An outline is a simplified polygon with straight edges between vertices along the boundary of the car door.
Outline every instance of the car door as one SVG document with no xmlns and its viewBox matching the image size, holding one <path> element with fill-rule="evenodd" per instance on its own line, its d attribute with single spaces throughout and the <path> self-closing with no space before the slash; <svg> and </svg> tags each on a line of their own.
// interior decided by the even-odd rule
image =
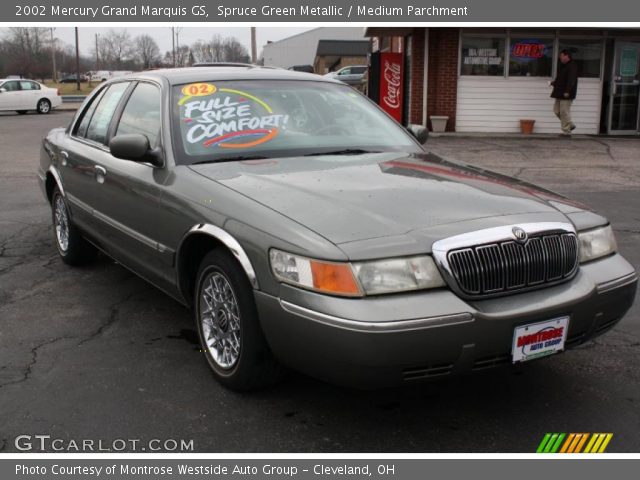
<svg viewBox="0 0 640 480">
<path fill-rule="evenodd" d="M 98 93 L 93 96 L 89 104 L 85 105 L 81 113 L 72 125 L 59 146 L 61 175 L 73 220 L 82 230 L 90 235 L 96 241 L 102 243 L 104 234 L 104 227 L 93 214 L 96 202 L 96 190 L 98 174 L 97 165 L 99 160 L 109 155 L 106 145 L 109 127 L 116 109 L 127 89 L 131 86 L 131 82 L 120 82 L 103 87 Z"/>
<path fill-rule="evenodd" d="M 162 184 L 166 179 L 166 170 L 151 164 L 115 158 L 107 151 L 96 160 L 95 167 L 97 173 L 92 204 L 98 221 L 102 223 L 101 231 L 114 257 L 163 289 L 174 282 L 171 267 L 173 258 L 171 249 L 158 243 L 159 231 L 164 226 L 157 221 Z M 115 114 L 109 130 L 109 138 L 125 134 L 141 134 L 147 136 L 151 148 L 163 148 L 160 136 L 161 114 L 161 90 L 158 84 L 139 80 L 128 90 Z"/>
<path fill-rule="evenodd" d="M 38 101 L 40 97 L 40 86 L 36 82 L 25 80 L 20 80 L 20 88 L 21 96 L 20 100 L 22 107 L 20 108 L 31 110 L 35 109 Z"/>
<path fill-rule="evenodd" d="M 21 109 L 20 104 L 20 86 L 18 80 L 9 80 L 2 84 L 0 88 L 4 90 L 4 91 L 0 93 L 0 108 L 3 110 L 14 110 Z"/>
</svg>

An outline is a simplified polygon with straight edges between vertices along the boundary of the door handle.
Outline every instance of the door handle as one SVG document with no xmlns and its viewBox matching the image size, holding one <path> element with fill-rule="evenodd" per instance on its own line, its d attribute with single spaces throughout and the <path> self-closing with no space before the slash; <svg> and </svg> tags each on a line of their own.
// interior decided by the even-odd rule
<svg viewBox="0 0 640 480">
<path fill-rule="evenodd" d="M 96 181 L 101 184 L 104 183 L 105 177 L 107 174 L 107 170 L 103 167 L 97 164 L 94 168 L 96 173 Z"/>
</svg>

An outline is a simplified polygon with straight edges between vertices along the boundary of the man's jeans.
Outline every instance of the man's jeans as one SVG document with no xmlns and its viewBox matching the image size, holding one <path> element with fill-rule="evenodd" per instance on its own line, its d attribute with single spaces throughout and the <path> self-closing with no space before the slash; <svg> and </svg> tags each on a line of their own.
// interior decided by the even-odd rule
<svg viewBox="0 0 640 480">
<path fill-rule="evenodd" d="M 570 111 L 573 100 L 569 99 L 555 99 L 554 109 L 553 110 L 555 115 L 560 119 L 561 123 L 561 128 L 564 134 L 571 134 L 571 128 L 573 124 L 571 120 L 571 113 Z"/>
</svg>

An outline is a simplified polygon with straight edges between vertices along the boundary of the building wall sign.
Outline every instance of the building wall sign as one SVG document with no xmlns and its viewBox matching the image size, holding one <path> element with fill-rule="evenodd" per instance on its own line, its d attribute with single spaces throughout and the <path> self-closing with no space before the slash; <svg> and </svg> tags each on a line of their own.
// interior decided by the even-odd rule
<svg viewBox="0 0 640 480">
<path fill-rule="evenodd" d="M 512 57 L 524 59 L 539 59 L 544 57 L 546 48 L 546 45 L 535 40 L 522 41 L 514 44 L 511 49 L 511 53 Z"/>
<path fill-rule="evenodd" d="M 498 54 L 498 49 L 492 48 L 468 48 L 464 57 L 463 61 L 465 65 L 500 65 L 502 62 L 502 57 Z"/>
</svg>

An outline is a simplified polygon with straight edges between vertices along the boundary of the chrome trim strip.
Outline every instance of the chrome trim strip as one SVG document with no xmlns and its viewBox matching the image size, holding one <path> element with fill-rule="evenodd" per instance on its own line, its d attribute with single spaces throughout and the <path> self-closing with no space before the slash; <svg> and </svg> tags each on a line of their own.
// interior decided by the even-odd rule
<svg viewBox="0 0 640 480">
<path fill-rule="evenodd" d="M 184 243 L 191 234 L 202 233 L 208 235 L 222 242 L 231 252 L 244 270 L 253 288 L 258 290 L 259 286 L 256 274 L 247 254 L 238 241 L 226 231 L 219 227 L 209 224 L 199 224 L 192 227 L 184 236 L 181 240 L 179 245 L 177 251 L 180 252 Z M 176 271 L 180 273 L 180 265 L 177 265 Z M 180 255 L 178 255 L 176 262 L 179 262 Z"/>
<path fill-rule="evenodd" d="M 433 250 L 434 256 L 437 252 L 441 254 L 445 253 L 449 250 L 480 245 L 487 243 L 492 243 L 513 240 L 517 240 L 513 232 L 514 227 L 518 227 L 525 231 L 528 235 L 544 232 L 554 233 L 554 231 L 577 234 L 576 229 L 571 223 L 557 222 L 537 222 L 539 223 L 515 224 L 474 231 L 450 237 L 437 241 L 433 245 Z"/>
<path fill-rule="evenodd" d="M 49 172 L 51 173 L 55 180 L 62 196 L 66 198 L 66 193 L 65 193 L 60 174 L 59 173 L 56 168 L 52 165 L 50 165 L 48 171 Z"/>
<path fill-rule="evenodd" d="M 280 300 L 280 304 L 284 310 L 289 313 L 301 316 L 315 322 L 334 327 L 361 332 L 378 333 L 400 332 L 459 325 L 476 321 L 471 313 L 461 313 L 441 316 L 407 320 L 372 322 L 356 321 L 330 315 L 319 312 L 288 302 L 284 300 Z"/>
<path fill-rule="evenodd" d="M 626 286 L 632 284 L 638 280 L 637 274 L 635 272 L 624 276 L 607 282 L 601 283 L 596 285 L 597 293 L 599 294 L 608 292 L 612 290 Z"/>
<path fill-rule="evenodd" d="M 99 220 L 103 222 L 125 234 L 152 249 L 156 250 L 161 253 L 169 252 L 173 254 L 173 250 L 166 246 L 117 221 L 110 217 L 96 210 L 73 195 L 69 194 L 67 198 L 70 203 L 80 208 Z"/>
</svg>

